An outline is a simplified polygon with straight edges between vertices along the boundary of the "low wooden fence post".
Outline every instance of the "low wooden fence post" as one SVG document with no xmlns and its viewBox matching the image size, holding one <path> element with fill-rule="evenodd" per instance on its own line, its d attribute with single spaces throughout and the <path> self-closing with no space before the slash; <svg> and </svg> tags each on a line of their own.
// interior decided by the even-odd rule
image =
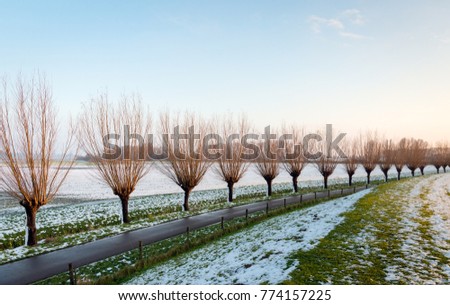
<svg viewBox="0 0 450 305">
<path fill-rule="evenodd" d="M 69 263 L 68 267 L 69 269 L 70 284 L 72 285 L 76 285 L 77 284 L 76 273 L 75 268 L 74 268 L 72 263 Z"/>
</svg>

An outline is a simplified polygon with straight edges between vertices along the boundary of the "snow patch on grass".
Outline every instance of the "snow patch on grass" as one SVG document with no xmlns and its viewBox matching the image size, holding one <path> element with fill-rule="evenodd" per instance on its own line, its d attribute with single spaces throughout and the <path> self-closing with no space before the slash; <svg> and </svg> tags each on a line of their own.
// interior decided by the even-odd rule
<svg viewBox="0 0 450 305">
<path fill-rule="evenodd" d="M 270 219 L 243 231 L 223 238 L 208 245 L 165 262 L 150 269 L 125 284 L 258 284 L 263 283 L 276 284 L 286 279 L 291 271 L 295 269 L 297 262 L 289 258 L 290 254 L 300 249 L 308 250 L 312 248 L 338 224 L 343 220 L 341 214 L 351 209 L 355 202 L 371 191 L 367 190 L 349 196 L 333 200 L 308 208 Z"/>
<path fill-rule="evenodd" d="M 447 194 L 450 177 L 449 175 L 438 175 L 420 181 L 410 190 L 402 200 L 404 203 L 403 215 L 399 232 L 403 236 L 401 250 L 403 257 L 397 257 L 392 264 L 385 269 L 387 281 L 396 281 L 400 278 L 410 284 L 444 284 L 449 283 L 450 275 L 449 260 L 446 265 L 442 263 L 442 254 L 450 259 L 450 199 Z"/>
</svg>

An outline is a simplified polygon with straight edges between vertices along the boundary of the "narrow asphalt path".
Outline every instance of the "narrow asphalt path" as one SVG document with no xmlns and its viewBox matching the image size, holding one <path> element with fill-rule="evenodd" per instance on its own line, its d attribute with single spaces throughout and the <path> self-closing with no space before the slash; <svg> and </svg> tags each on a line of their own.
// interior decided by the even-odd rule
<svg viewBox="0 0 450 305">
<path fill-rule="evenodd" d="M 297 203 L 301 200 L 305 202 L 329 197 L 352 194 L 367 187 L 358 187 L 340 190 L 326 191 L 305 194 L 288 197 L 274 200 L 262 201 L 245 205 L 237 206 L 188 217 L 137 230 L 122 233 L 118 235 L 63 249 L 27 258 L 0 266 L 0 284 L 29 284 L 67 271 L 69 262 L 76 268 L 137 248 L 140 240 L 145 245 L 164 240 L 187 232 L 187 227 L 193 230 L 221 222 L 222 217 L 226 220 L 238 217 L 245 216 L 247 209 L 249 214 L 259 211 L 281 207 L 286 203 L 286 205 Z"/>
</svg>

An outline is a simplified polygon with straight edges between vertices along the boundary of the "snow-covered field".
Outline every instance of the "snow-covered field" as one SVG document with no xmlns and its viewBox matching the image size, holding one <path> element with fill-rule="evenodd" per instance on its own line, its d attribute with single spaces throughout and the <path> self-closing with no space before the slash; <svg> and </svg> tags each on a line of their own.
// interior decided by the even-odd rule
<svg viewBox="0 0 450 305">
<path fill-rule="evenodd" d="M 61 197 L 94 199 L 103 199 L 115 197 L 109 188 L 100 182 L 95 177 L 95 169 L 91 167 L 77 167 L 70 172 L 67 180 L 61 189 L 60 194 Z M 133 194 L 133 196 L 145 196 L 159 194 L 180 193 L 183 191 L 168 178 L 160 172 L 157 166 L 153 166 L 150 172 L 139 184 Z M 221 180 L 212 168 L 211 168 L 195 190 L 208 190 L 226 188 L 226 183 Z M 265 184 L 264 180 L 257 172 L 255 167 L 252 164 L 243 177 L 236 185 L 236 187 L 244 186 Z M 309 164 L 304 168 L 298 182 L 313 181 L 320 180 L 321 176 L 314 165 Z M 280 165 L 280 173 L 273 183 L 281 183 L 290 182 L 291 178 L 287 172 Z M 346 179 L 347 177 L 343 166 L 339 165 L 333 174 L 329 179 Z M 356 172 L 355 177 L 365 177 L 365 171 L 360 167 Z M 374 176 L 381 176 L 382 172 L 377 168 L 373 173 Z M 394 169 L 391 173 L 394 178 L 396 173 Z"/>
<path fill-rule="evenodd" d="M 74 202 L 111 199 L 116 198 L 108 186 L 101 182 L 96 177 L 96 171 L 94 167 L 81 164 L 77 164 L 69 173 L 65 182 L 59 192 L 55 203 L 68 202 Z M 161 194 L 181 193 L 183 191 L 168 178 L 160 172 L 157 166 L 153 166 L 149 174 L 142 179 L 131 196 L 137 197 Z M 196 191 L 207 190 L 222 189 L 227 186 L 225 185 L 211 167 L 201 182 L 195 189 Z M 264 178 L 257 174 L 255 166 L 251 165 L 247 172 L 243 177 L 236 185 L 235 187 L 265 184 Z M 305 182 L 317 181 L 319 185 L 321 181 L 321 176 L 313 164 L 306 165 L 299 178 L 300 187 Z M 330 177 L 330 182 L 337 181 L 347 181 L 347 175 L 342 165 L 338 165 L 335 171 Z M 280 173 L 273 182 L 275 183 L 286 183 L 292 181 L 289 175 L 280 165 Z M 0 208 L 10 207 L 12 202 L 5 197 L 0 196 Z M 356 179 L 365 177 L 365 172 L 360 166 L 354 176 Z M 372 173 L 373 178 L 377 178 L 381 179 L 382 173 L 378 167 Z M 396 172 L 393 168 L 389 173 L 390 177 L 396 177 Z M 410 175 L 409 171 L 405 168 L 402 173 L 406 176 Z M 428 167 L 427 171 L 433 171 L 433 167 Z M 49 206 L 55 205 L 50 202 Z M 12 204 L 17 205 L 14 201 Z"/>
<path fill-rule="evenodd" d="M 60 192 L 60 197 L 73 198 L 96 199 L 106 199 L 115 197 L 109 188 L 100 182 L 95 177 L 95 169 L 88 167 L 78 167 L 70 172 L 67 180 Z M 157 166 L 153 166 L 149 174 L 143 178 L 134 191 L 133 196 L 145 196 L 159 194 L 181 193 L 182 191 L 180 187 L 176 185 L 167 177 L 160 172 Z M 205 190 L 224 189 L 226 185 L 211 168 L 200 183 L 194 190 L 200 191 Z M 251 165 L 247 172 L 243 177 L 236 185 L 236 187 L 266 184 L 264 178 L 257 174 L 255 166 Z M 299 178 L 299 182 L 307 182 L 320 180 L 321 176 L 317 170 L 313 165 L 308 164 L 303 171 Z M 280 173 L 273 183 L 286 183 L 292 181 L 289 175 L 280 165 Z M 329 179 L 343 179 L 347 177 L 343 167 L 340 165 Z M 354 177 L 364 177 L 365 175 L 363 168 L 359 168 Z M 381 171 L 377 170 L 373 172 L 373 176 L 382 175 Z M 394 177 L 395 173 L 393 170 L 392 174 Z"/>
<path fill-rule="evenodd" d="M 450 175 L 438 175 L 423 180 L 416 184 L 412 190 L 404 197 L 404 202 L 409 202 L 405 206 L 401 232 L 403 236 L 401 250 L 403 255 L 395 260 L 391 265 L 386 268 L 387 274 L 386 279 L 390 281 L 396 281 L 401 280 L 406 281 L 411 284 L 449 284 L 450 278 Z M 448 263 L 440 267 L 439 258 L 435 253 L 440 253 L 448 259 Z M 428 238 L 424 238 L 422 229 L 424 221 L 428 221 L 431 226 L 426 233 Z"/>
<path fill-rule="evenodd" d="M 362 192 L 334 200 L 302 210 L 273 218 L 242 232 L 221 239 L 199 249 L 185 254 L 149 269 L 144 273 L 130 280 L 127 284 L 254 284 L 265 283 L 276 284 L 286 279 L 291 271 L 295 268 L 298 262 L 288 259 L 291 253 L 300 249 L 306 250 L 312 248 L 336 226 L 342 219 L 341 214 L 350 209 L 357 200 L 371 191 L 367 190 Z"/>
<path fill-rule="evenodd" d="M 120 218 L 120 205 L 117 197 L 113 195 L 110 189 L 95 178 L 95 169 L 91 167 L 78 167 L 70 172 L 67 180 L 60 192 L 60 198 L 75 198 L 74 203 L 70 203 L 70 200 L 59 204 L 49 204 L 40 209 L 37 215 L 37 228 L 52 227 L 83 222 L 108 224 L 111 220 Z M 182 202 L 181 189 L 159 172 L 155 167 L 147 177 L 139 184 L 130 201 L 130 212 L 172 206 L 179 206 Z M 215 202 L 227 200 L 227 191 L 223 182 L 210 170 L 206 176 L 192 194 L 190 200 L 193 204 L 203 202 Z M 25 223 L 25 214 L 23 210 L 17 203 L 0 209 L 0 238 L 6 234 L 11 234 L 24 231 Z M 256 174 L 255 168 L 251 167 L 241 181 L 236 185 L 235 196 L 244 195 L 260 195 L 266 193 L 266 188 L 264 180 Z M 307 165 L 300 177 L 300 187 L 322 186 L 321 178 L 312 165 Z M 290 177 L 284 170 L 280 170 L 280 175 L 275 179 L 274 190 L 290 190 Z M 338 167 L 332 177 L 335 183 L 346 183 L 346 175 L 342 167 Z M 364 176 L 363 169 L 359 169 L 358 174 L 361 180 Z M 380 173 L 374 172 L 374 176 Z"/>
</svg>

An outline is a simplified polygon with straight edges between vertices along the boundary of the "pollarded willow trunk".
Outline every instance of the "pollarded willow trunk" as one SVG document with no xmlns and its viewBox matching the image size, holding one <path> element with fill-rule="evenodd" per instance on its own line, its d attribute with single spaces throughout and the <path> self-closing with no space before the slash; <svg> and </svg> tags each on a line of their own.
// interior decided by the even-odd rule
<svg viewBox="0 0 450 305">
<path fill-rule="evenodd" d="M 230 181 L 228 183 L 227 181 L 228 191 L 228 202 L 233 202 L 233 192 L 234 182 Z"/>
<path fill-rule="evenodd" d="M 191 190 L 192 189 L 185 189 L 184 191 L 184 195 L 183 210 L 185 211 L 189 211 L 189 198 Z"/>
<path fill-rule="evenodd" d="M 367 176 L 367 184 L 370 184 L 370 177 L 371 173 L 373 170 L 373 168 L 365 168 L 365 169 Z"/>
<path fill-rule="evenodd" d="M 410 168 L 412 177 L 416 176 L 415 175 L 415 169 L 411 169 Z"/>
<path fill-rule="evenodd" d="M 293 189 L 296 194 L 298 191 L 298 175 L 293 175 L 292 177 Z"/>
<path fill-rule="evenodd" d="M 424 166 L 420 166 L 422 167 L 419 167 L 422 177 L 424 174 Z"/>
<path fill-rule="evenodd" d="M 127 195 L 119 196 L 119 197 L 121 201 L 122 211 L 122 222 L 125 223 L 130 223 L 128 207 L 129 197 L 129 195 Z"/>
<path fill-rule="evenodd" d="M 272 180 L 274 179 L 269 178 L 265 178 L 265 179 L 267 183 L 267 195 L 268 197 L 272 196 Z"/>
<path fill-rule="evenodd" d="M 27 219 L 27 238 L 26 242 L 27 246 L 35 246 L 37 243 L 37 235 L 36 220 L 37 208 L 32 207 L 28 206 L 25 206 L 26 215 Z"/>
<path fill-rule="evenodd" d="M 382 171 L 385 177 L 385 182 L 388 182 L 388 173 L 389 169 L 382 169 Z"/>
<path fill-rule="evenodd" d="M 349 178 L 349 183 L 348 181 L 349 186 L 352 186 L 352 180 L 354 173 L 350 173 L 348 174 Z"/>
<path fill-rule="evenodd" d="M 324 188 L 327 189 L 328 187 L 328 175 L 324 175 L 323 178 L 324 176 Z"/>
</svg>

